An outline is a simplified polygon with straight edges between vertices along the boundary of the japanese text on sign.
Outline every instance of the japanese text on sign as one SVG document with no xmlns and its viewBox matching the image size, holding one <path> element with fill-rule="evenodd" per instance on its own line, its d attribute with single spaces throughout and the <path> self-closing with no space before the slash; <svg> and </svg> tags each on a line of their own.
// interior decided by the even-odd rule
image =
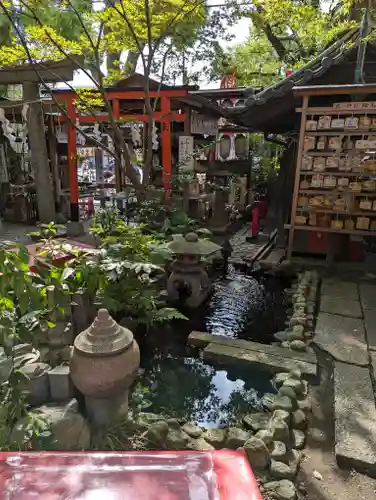
<svg viewBox="0 0 376 500">
<path fill-rule="evenodd" d="M 194 138 L 191 136 L 179 136 L 179 163 L 183 168 L 192 170 L 194 167 L 193 151 L 194 147 Z"/>
<path fill-rule="evenodd" d="M 358 110 L 376 110 L 376 102 L 372 101 L 367 101 L 369 102 L 350 102 L 334 103 L 333 106 L 334 109 L 343 110 L 355 111 Z"/>
</svg>

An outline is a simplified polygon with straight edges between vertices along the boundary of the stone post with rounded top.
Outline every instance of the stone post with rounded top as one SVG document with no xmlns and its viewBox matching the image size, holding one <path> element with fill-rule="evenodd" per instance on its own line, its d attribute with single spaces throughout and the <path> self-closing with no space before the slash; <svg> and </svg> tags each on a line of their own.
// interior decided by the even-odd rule
<svg viewBox="0 0 376 500">
<path fill-rule="evenodd" d="M 121 326 L 111 317 L 106 309 L 100 309 L 91 326 L 79 334 L 74 341 L 74 347 L 70 363 L 71 377 L 76 388 L 84 395 L 87 414 L 92 423 L 97 426 L 106 426 L 116 418 L 120 407 L 128 404 L 128 390 L 135 378 L 140 362 L 140 354 L 138 345 L 131 331 Z"/>
</svg>

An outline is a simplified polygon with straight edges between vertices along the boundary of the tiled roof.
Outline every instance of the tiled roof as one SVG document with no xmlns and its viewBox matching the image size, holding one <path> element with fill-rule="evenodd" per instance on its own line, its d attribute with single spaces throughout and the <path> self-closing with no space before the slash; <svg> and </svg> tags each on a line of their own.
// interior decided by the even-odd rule
<svg viewBox="0 0 376 500">
<path fill-rule="evenodd" d="M 332 44 L 320 54 L 304 66 L 294 72 L 289 76 L 268 87 L 257 93 L 252 92 L 252 88 L 249 88 L 249 95 L 243 107 L 238 107 L 233 110 L 227 110 L 227 117 L 231 119 L 235 120 L 239 123 L 245 116 L 250 114 L 259 113 L 258 106 L 262 105 L 274 99 L 280 98 L 292 93 L 293 87 L 297 86 L 306 85 L 311 81 L 319 78 L 327 72 L 332 66 L 337 65 L 342 62 L 355 47 L 359 44 L 360 38 L 358 29 L 354 29 L 346 33 L 343 37 Z"/>
</svg>

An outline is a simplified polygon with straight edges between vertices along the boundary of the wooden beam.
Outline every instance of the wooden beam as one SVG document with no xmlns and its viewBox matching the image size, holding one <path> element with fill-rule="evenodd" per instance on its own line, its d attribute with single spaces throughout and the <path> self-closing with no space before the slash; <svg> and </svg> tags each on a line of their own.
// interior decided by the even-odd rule
<svg viewBox="0 0 376 500">
<path fill-rule="evenodd" d="M 361 84 L 353 85 L 328 85 L 306 86 L 293 87 L 293 91 L 294 95 L 298 96 L 319 95 L 347 95 L 376 93 L 376 84 Z"/>
<path fill-rule="evenodd" d="M 184 122 L 187 115 L 178 113 L 179 112 L 170 111 L 167 115 L 162 112 L 154 112 L 154 120 L 158 122 L 162 120 L 168 119 L 171 121 Z M 81 123 L 109 122 L 108 114 L 100 114 L 98 115 L 77 115 L 77 117 Z M 148 122 L 148 116 L 143 114 L 129 114 L 117 113 L 113 115 L 117 118 L 131 120 L 137 122 L 142 122 L 140 121 Z M 64 122 L 68 119 L 63 115 L 62 115 L 58 117 L 58 122 Z"/>
<path fill-rule="evenodd" d="M 145 99 L 145 92 L 141 91 L 129 90 L 130 91 L 122 90 L 109 90 L 105 92 L 108 100 L 117 99 L 123 100 L 140 99 Z M 174 98 L 181 97 L 185 97 L 189 94 L 187 89 L 170 89 L 168 90 L 150 91 L 149 94 L 151 98 L 167 97 Z M 69 98 L 77 99 L 77 93 L 70 90 L 59 90 L 57 91 L 53 91 L 55 98 L 59 100 L 65 100 Z"/>
</svg>

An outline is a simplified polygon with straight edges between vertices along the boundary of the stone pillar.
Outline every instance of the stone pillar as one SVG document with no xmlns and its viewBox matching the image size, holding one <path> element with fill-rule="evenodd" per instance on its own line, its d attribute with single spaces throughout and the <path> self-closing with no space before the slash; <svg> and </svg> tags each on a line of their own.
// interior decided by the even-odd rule
<svg viewBox="0 0 376 500">
<path fill-rule="evenodd" d="M 226 206 L 228 202 L 228 191 L 221 189 L 217 189 L 215 192 L 213 211 L 212 224 L 219 227 L 226 226 L 229 220 L 228 213 L 226 210 Z"/>
<path fill-rule="evenodd" d="M 54 193 L 53 188 L 46 142 L 44 118 L 41 103 L 37 102 L 40 98 L 38 84 L 30 83 L 25 83 L 23 86 L 23 97 L 25 101 L 30 102 L 28 116 L 28 132 L 30 145 L 32 170 L 33 170 L 36 189 L 39 218 L 40 222 L 48 222 L 56 220 Z"/>
<path fill-rule="evenodd" d="M 128 388 L 134 380 L 139 367 L 140 357 L 139 349 L 131 331 L 115 322 L 106 309 L 100 309 L 92 325 L 77 336 L 74 342 L 74 347 L 70 363 L 71 376 L 74 384 L 85 397 L 86 409 L 90 420 L 95 426 L 100 427 L 108 425 L 116 419 L 120 407 L 127 399 Z"/>
</svg>

